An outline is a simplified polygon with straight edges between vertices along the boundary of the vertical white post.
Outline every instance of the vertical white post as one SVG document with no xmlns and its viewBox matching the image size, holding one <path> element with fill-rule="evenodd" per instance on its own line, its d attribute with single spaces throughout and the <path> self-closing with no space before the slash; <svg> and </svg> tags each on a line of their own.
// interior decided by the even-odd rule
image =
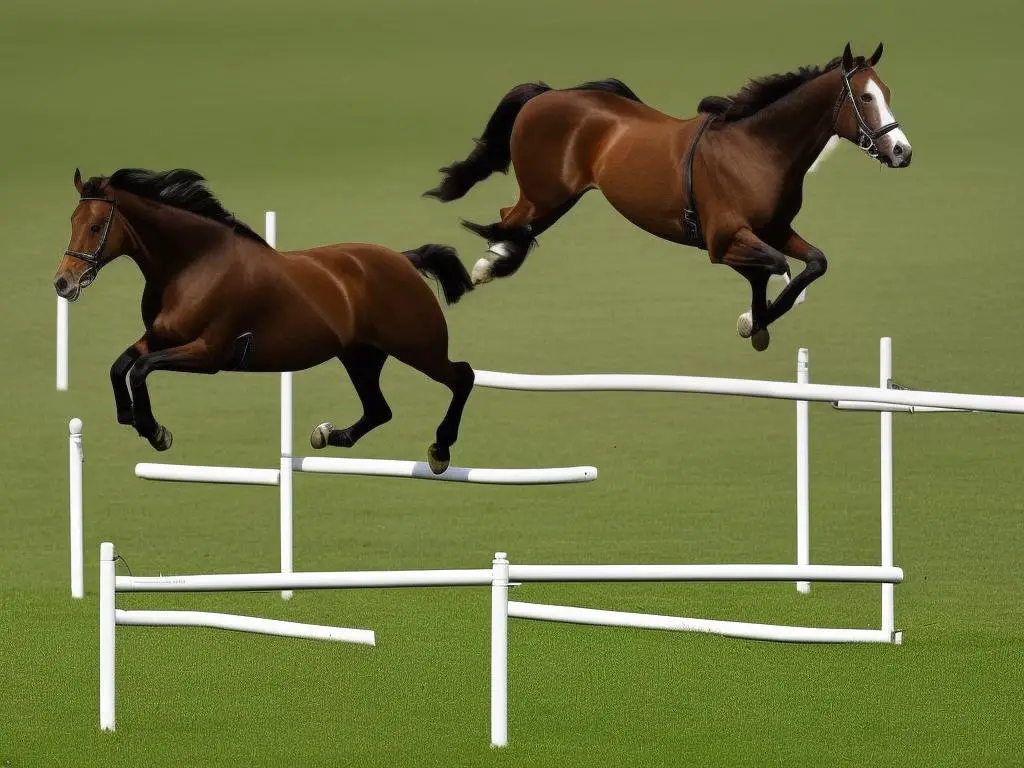
<svg viewBox="0 0 1024 768">
<path fill-rule="evenodd" d="M 797 565 L 810 565 L 809 543 L 809 401 L 796 401 L 797 431 L 796 439 L 797 485 Z M 802 384 L 810 383 L 808 349 L 802 348 L 798 350 L 797 381 Z M 806 581 L 797 581 L 797 591 L 805 594 L 811 592 L 811 583 Z"/>
<path fill-rule="evenodd" d="M 56 390 L 61 391 L 67 391 L 68 384 L 69 308 L 69 302 L 58 295 L 57 299 L 56 334 Z"/>
<path fill-rule="evenodd" d="M 282 573 L 293 573 L 293 514 L 292 415 L 293 411 L 292 396 L 292 372 L 281 372 L 281 433 L 279 485 L 280 525 L 280 556 Z M 281 592 L 282 599 L 291 599 L 293 593 L 290 589 Z"/>
<path fill-rule="evenodd" d="M 70 574 L 71 594 L 73 598 L 81 599 L 84 595 L 83 552 L 83 464 L 84 456 L 82 442 L 83 421 L 77 417 L 69 421 L 69 510 Z"/>
<path fill-rule="evenodd" d="M 504 747 L 508 744 L 507 726 L 508 708 L 507 702 L 508 692 L 508 674 L 507 669 L 508 647 L 508 607 L 509 563 L 505 552 L 496 552 L 492 564 L 491 626 L 491 747 Z"/>
<path fill-rule="evenodd" d="M 884 410 L 880 415 L 881 454 L 880 469 L 881 503 L 881 566 L 892 566 L 894 561 L 893 550 L 893 412 Z M 881 584 L 882 607 L 881 630 L 891 635 L 894 631 L 894 584 Z M 879 386 L 886 389 L 891 388 L 892 378 L 892 357 L 891 338 L 883 337 L 880 342 L 880 379 Z"/>
<path fill-rule="evenodd" d="M 99 620 L 100 642 L 100 730 L 111 731 L 115 730 L 115 630 L 115 572 L 114 549 L 112 543 L 103 542 L 100 549 L 100 615 Z"/>
<path fill-rule="evenodd" d="M 292 461 L 293 445 L 292 422 L 292 372 L 282 372 L 280 380 L 280 449 L 279 482 L 280 546 L 280 573 L 293 573 L 293 497 L 292 484 L 293 476 Z M 265 215 L 265 239 L 271 247 L 277 248 L 277 230 L 276 213 L 268 210 Z M 290 589 L 281 592 L 282 599 L 292 599 L 293 593 Z"/>
</svg>

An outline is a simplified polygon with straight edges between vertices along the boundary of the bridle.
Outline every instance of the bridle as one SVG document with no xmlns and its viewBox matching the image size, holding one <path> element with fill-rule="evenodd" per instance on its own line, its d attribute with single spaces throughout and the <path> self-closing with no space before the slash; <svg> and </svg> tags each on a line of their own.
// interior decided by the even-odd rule
<svg viewBox="0 0 1024 768">
<path fill-rule="evenodd" d="M 103 265 L 112 260 L 112 258 L 103 259 L 102 254 L 106 246 L 117 209 L 117 203 L 115 199 L 104 197 L 81 197 L 80 202 L 96 201 L 111 204 L 111 209 L 103 224 L 98 245 L 93 252 L 76 251 L 69 248 L 64 251 L 66 256 L 71 256 L 85 262 L 88 266 L 85 274 L 93 273 L 93 278 Z"/>
<path fill-rule="evenodd" d="M 880 153 L 876 142 L 879 138 L 900 127 L 899 121 L 894 121 L 873 131 L 867 123 L 859 108 L 851 83 L 851 78 L 861 69 L 858 65 L 848 72 L 844 68 L 840 68 L 842 84 L 843 88 L 834 107 L 833 120 L 833 130 L 838 134 L 838 122 L 839 114 L 844 103 L 849 102 L 852 112 L 857 124 L 857 145 L 871 157 L 877 159 Z"/>
</svg>

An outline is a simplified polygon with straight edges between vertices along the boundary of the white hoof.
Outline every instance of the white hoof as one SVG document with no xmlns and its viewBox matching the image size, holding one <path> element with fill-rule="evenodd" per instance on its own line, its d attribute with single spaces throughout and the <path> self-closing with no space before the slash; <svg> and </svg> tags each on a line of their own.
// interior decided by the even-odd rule
<svg viewBox="0 0 1024 768">
<path fill-rule="evenodd" d="M 753 330 L 754 326 L 751 311 L 747 311 L 739 316 L 737 322 L 737 331 L 740 337 L 745 338 L 750 338 L 753 334 Z"/>
<path fill-rule="evenodd" d="M 311 447 L 318 450 L 326 448 L 328 444 L 330 433 L 335 430 L 333 424 L 329 422 L 325 422 L 315 427 L 310 436 Z"/>
<path fill-rule="evenodd" d="M 489 259 L 484 257 L 479 259 L 474 265 L 471 274 L 473 284 L 477 285 L 489 282 L 493 279 L 492 268 L 492 263 Z"/>
</svg>

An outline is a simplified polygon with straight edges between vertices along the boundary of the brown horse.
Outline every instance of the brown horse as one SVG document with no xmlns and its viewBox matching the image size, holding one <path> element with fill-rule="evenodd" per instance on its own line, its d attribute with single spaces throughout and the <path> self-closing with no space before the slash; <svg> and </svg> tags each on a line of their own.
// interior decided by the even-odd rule
<svg viewBox="0 0 1024 768">
<path fill-rule="evenodd" d="M 748 280 L 752 289 L 751 311 L 741 316 L 737 330 L 760 351 L 769 345 L 768 326 L 790 309 L 803 291 L 826 271 L 826 256 L 793 230 L 792 223 L 801 207 L 804 175 L 835 136 L 848 139 L 891 168 L 907 167 L 911 160 L 911 146 L 889 109 L 889 90 L 874 71 L 883 51 L 881 44 L 870 58 L 854 57 L 848 44 L 842 56 L 824 65 L 753 80 L 735 96 L 702 99 L 697 118 L 677 119 L 646 105 L 618 79 L 594 82 L 556 91 L 541 83 L 518 85 L 502 99 L 469 157 L 444 168 L 442 184 L 425 194 L 445 202 L 456 200 L 492 173 L 514 166 L 521 194 L 516 205 L 500 210 L 501 221 L 492 225 L 462 224 L 489 242 L 489 252 L 472 269 L 475 284 L 510 275 L 522 265 L 536 238 L 558 221 L 587 191 L 597 188 L 622 215 L 646 231 L 670 241 L 706 249 L 712 262 L 729 265 Z M 772 274 L 785 276 L 788 284 L 773 302 L 767 300 L 767 283 Z M 805 263 L 805 269 L 790 281 L 787 256 Z"/>
<path fill-rule="evenodd" d="M 430 244 L 402 254 L 378 245 L 342 244 L 282 253 L 270 247 L 261 237 L 225 210 L 194 171 L 176 170 L 159 173 L 133 168 L 83 182 L 77 168 L 73 180 L 81 198 L 71 218 L 72 238 L 54 278 L 57 294 L 74 302 L 108 262 L 123 254 L 134 260 L 143 274 L 142 317 L 146 333 L 115 360 L 110 372 L 118 423 L 131 425 L 160 452 L 171 447 L 172 433 L 154 419 L 145 380 L 155 370 L 213 374 L 221 370 L 298 371 L 337 356 L 345 366 L 363 406 L 363 416 L 345 430 L 321 423 L 310 436 L 313 448 L 353 446 L 364 434 L 390 420 L 392 413 L 378 385 L 382 368 L 389 354 L 451 389 L 452 401 L 427 453 L 432 471 L 439 474 L 447 468 L 465 404 L 475 381 L 470 364 L 448 360 L 448 329 L 439 303 L 419 273 L 437 279 L 449 305 L 473 287 L 453 248 Z"/>
</svg>

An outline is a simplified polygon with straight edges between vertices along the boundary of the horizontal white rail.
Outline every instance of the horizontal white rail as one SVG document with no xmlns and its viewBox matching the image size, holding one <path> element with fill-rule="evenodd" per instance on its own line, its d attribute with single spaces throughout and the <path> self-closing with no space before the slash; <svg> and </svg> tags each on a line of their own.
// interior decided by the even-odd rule
<svg viewBox="0 0 1024 768">
<path fill-rule="evenodd" d="M 858 401 L 911 406 L 937 407 L 1003 413 L 1024 413 L 1024 397 L 952 393 L 867 387 L 726 378 L 640 374 L 585 374 L 551 375 L 518 374 L 476 370 L 476 386 L 510 390 L 547 391 L 607 391 L 674 392 L 830 402 L 841 401 Z"/>
<path fill-rule="evenodd" d="M 427 463 L 414 461 L 323 457 L 300 457 L 293 459 L 293 470 L 308 473 L 398 477 L 405 478 L 485 484 L 525 485 L 536 484 L 561 484 L 593 481 L 597 476 L 597 468 L 590 466 L 551 468 L 524 468 L 518 469 L 496 468 L 469 468 L 451 467 L 441 474 L 434 474 Z"/>
<path fill-rule="evenodd" d="M 551 468 L 525 468 L 521 469 L 469 468 L 451 467 L 442 474 L 435 475 L 426 463 L 399 460 L 357 459 L 326 457 L 297 457 L 292 459 L 293 471 L 308 473 L 387 477 L 481 484 L 518 485 L 539 485 L 590 482 L 597 478 L 597 468 L 590 466 Z M 136 476 L 148 480 L 183 482 L 267 485 L 279 485 L 280 469 L 150 463 L 138 463 L 135 469 Z"/>
<path fill-rule="evenodd" d="M 666 616 L 510 601 L 508 605 L 508 616 L 512 618 L 590 625 L 708 633 L 737 638 L 781 642 L 806 643 L 890 643 L 894 641 L 890 633 L 879 630 L 834 628 L 819 628 L 751 623 Z"/>
<path fill-rule="evenodd" d="M 214 483 L 260 485 L 279 485 L 279 469 L 217 466 L 183 465 L 155 463 L 138 463 L 135 468 L 136 477 L 150 480 L 183 482 Z"/>
<path fill-rule="evenodd" d="M 881 412 L 924 413 L 971 413 L 975 411 L 965 409 L 900 405 L 892 403 L 874 403 L 840 400 L 832 403 L 833 408 L 839 410 Z"/>
<path fill-rule="evenodd" d="M 214 591 L 270 591 L 294 589 L 394 588 L 403 587 L 491 586 L 491 569 L 450 569 L 437 570 L 338 572 L 261 573 L 165 576 L 157 577 L 133 576 L 116 576 L 115 589 L 119 592 L 191 592 Z"/>
<path fill-rule="evenodd" d="M 781 582 L 789 581 L 867 583 L 901 583 L 904 577 L 902 569 L 897 567 L 821 565 L 761 564 L 640 565 L 513 565 L 509 565 L 509 579 L 515 582 L 572 582 L 679 581 L 708 582 L 733 581 Z"/>
<path fill-rule="evenodd" d="M 509 565 L 509 579 L 518 582 L 725 581 L 757 581 L 761 582 L 804 581 L 866 583 L 899 583 L 903 581 L 903 570 L 897 567 L 810 565 L 705 564 L 701 565 Z M 287 589 L 387 588 L 402 587 L 485 586 L 491 585 L 491 571 L 483 569 L 449 569 L 445 570 L 274 573 L 191 575 L 150 577 L 138 576 L 117 576 L 115 585 L 118 592 L 196 591 L 265 591 Z"/>
<path fill-rule="evenodd" d="M 194 611 L 164 610 L 126 610 L 116 609 L 115 620 L 118 625 L 180 627 L 202 627 L 288 637 L 350 643 L 375 646 L 375 634 L 372 630 L 344 628 L 230 614 Z"/>
</svg>

